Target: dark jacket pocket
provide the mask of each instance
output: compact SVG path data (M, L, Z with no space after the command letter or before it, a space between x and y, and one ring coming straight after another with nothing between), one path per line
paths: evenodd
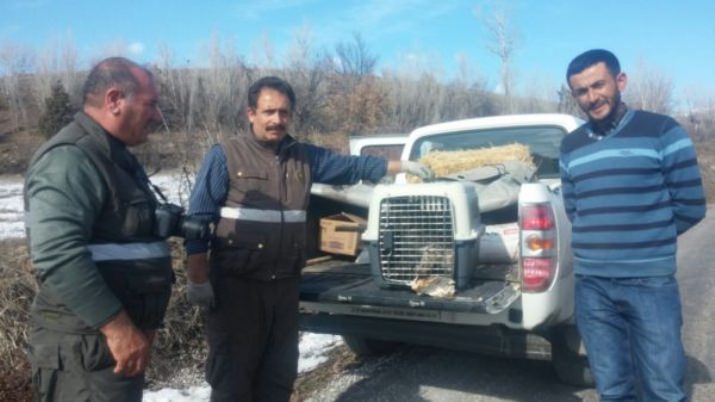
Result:
M235 188L239 190L248 200L260 199L261 195L266 193L270 184L268 177L268 173L265 171L247 167L243 167L242 169L235 173L231 180L236 182Z
M232 236L222 241L222 247L214 251L212 257L213 263L221 273L226 275L245 276L257 272L264 264L266 239L264 235L248 235L242 234L239 236Z
M114 365L115 361L107 345L105 337L102 335L82 335L77 349L83 369L90 371L97 371L105 369Z
M37 345L28 345L28 351L29 359L32 366L32 383L38 394L38 399L42 401L51 399L56 384L58 372L61 366L60 362L59 349L56 343L45 345L41 344Z
M29 359L33 367L37 367L55 369L60 369L60 364L59 349L56 343L46 345L42 344L36 345L29 345L28 348Z

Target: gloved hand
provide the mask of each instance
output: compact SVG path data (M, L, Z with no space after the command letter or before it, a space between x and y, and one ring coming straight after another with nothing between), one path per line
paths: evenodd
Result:
M424 180L434 178L434 174L431 169L424 165L418 162L414 161L401 161L400 171L406 173L412 174Z
M190 304L196 305L205 308L209 308L213 307L215 302L213 289L211 284L208 280L202 283L196 283L188 281L186 292L187 299Z

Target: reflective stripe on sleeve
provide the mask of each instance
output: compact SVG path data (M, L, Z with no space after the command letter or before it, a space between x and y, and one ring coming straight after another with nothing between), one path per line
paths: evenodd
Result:
M87 249L91 252L93 261L124 260L137 260L155 258L170 257L170 251L167 243L163 241L148 243L120 243L90 244Z
M289 223L297 223L306 222L306 210L288 210L284 211L268 210L245 208L239 208L223 207L221 210L221 217L230 219L252 221L272 223L288 222ZM283 219L281 218L281 214L283 215Z

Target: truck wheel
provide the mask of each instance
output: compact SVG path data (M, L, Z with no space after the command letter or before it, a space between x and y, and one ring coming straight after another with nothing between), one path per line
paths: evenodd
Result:
M342 335L343 340L353 353L359 356L379 355L388 354L396 348L397 343L388 341L374 339L353 335Z
M575 327L566 327L555 336L551 342L552 356L552 364L560 381L566 384L581 387L592 387L595 385L588 361L587 357L578 353L581 341Z

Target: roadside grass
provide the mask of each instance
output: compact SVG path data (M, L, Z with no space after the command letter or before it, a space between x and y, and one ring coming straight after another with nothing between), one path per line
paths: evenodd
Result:
M24 240L20 239L0 241L0 273L0 331L0 400L24 402L33 400L30 385L30 368L25 355L27 335L28 311L36 292L36 286L34 278L30 271L29 260Z
M361 358L357 356L345 345L340 345L330 350L326 355L327 360L316 368L302 374L297 378L291 398L291 402L299 402L304 400L323 388L330 381L344 371L361 365Z

